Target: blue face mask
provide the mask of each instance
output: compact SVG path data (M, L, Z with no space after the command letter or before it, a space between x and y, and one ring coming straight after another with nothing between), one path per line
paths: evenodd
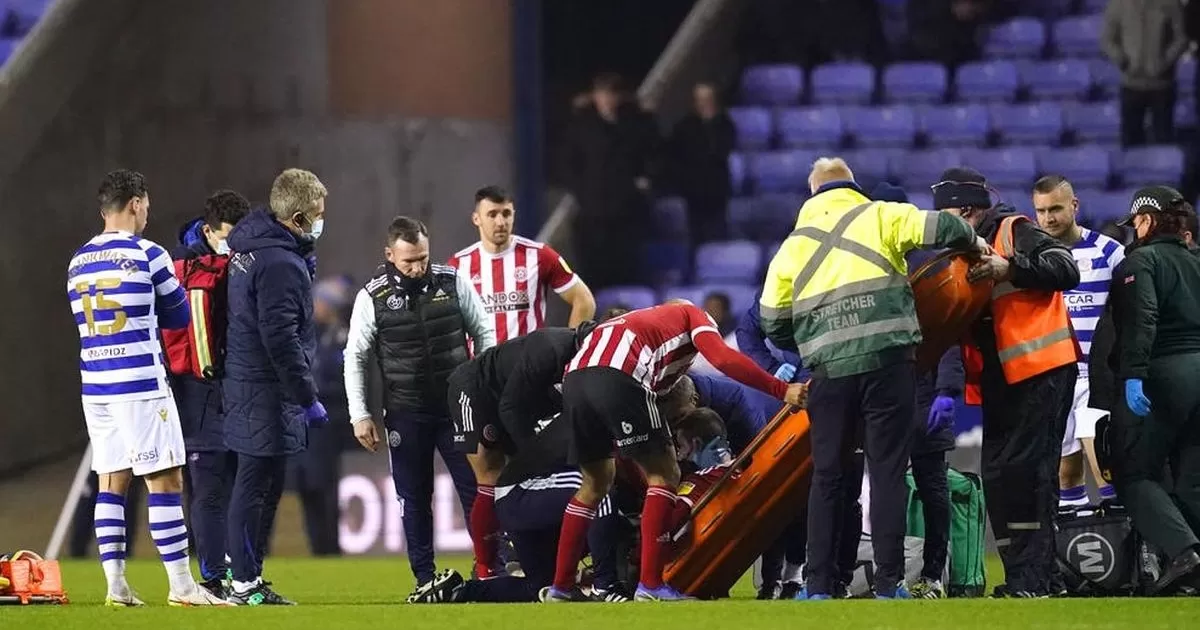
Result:
M726 438L722 437L716 437L709 442L703 447L692 453L690 459L698 468L703 469L709 468L729 463L732 459L732 451Z

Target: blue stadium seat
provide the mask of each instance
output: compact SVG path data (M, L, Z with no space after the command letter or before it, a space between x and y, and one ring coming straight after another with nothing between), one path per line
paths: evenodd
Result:
M921 130L931 146L983 146L987 141L991 126L987 107L978 104L951 105L926 107L921 114Z
M1033 215L1031 207L1031 189L1027 188L1004 188L995 190L991 195L993 203L1003 202L1031 216Z
M1016 65L1007 61L982 61L963 64L956 70L955 81L956 94L959 100L970 102L993 101L1011 101L1015 99L1020 83Z
M738 149L747 150L762 150L770 147L772 135L772 123L769 110L758 107L731 107L728 111L736 130L736 141Z
M745 190L746 172L745 156L741 153L733 152L728 156L728 164L730 175L730 183L733 196L740 194Z
M1099 57L1103 54L1100 45L1101 34L1103 27L1103 16L1099 14L1065 17L1054 23L1052 31L1053 46L1059 55L1069 57Z
M940 63L924 62L892 63L884 72L882 81L885 101L896 103L940 103L945 100L949 79L946 66Z
M7 0L9 10L13 18L14 29L16 35L24 35L32 30L37 21L41 19L52 0ZM0 8L3 8L4 2L0 2ZM0 18L4 17L0 13Z
M824 104L865 104L870 102L875 89L875 69L866 63L831 63L817 66L810 75L811 95L813 102Z
M1118 221L1125 218L1128 214L1133 195L1134 189L1120 191L1104 192L1099 192L1086 201L1081 197L1080 211L1086 217L1090 219L1096 224L1102 224L1109 221Z
M596 295L597 312L601 312L615 306L620 305L633 309L646 308L658 304L658 297L655 291L649 287L639 286L619 286L600 290Z
M1131 148L1124 151L1117 166L1125 186L1132 187L1160 184L1178 186L1183 174L1185 165L1185 157L1182 149L1174 145L1159 145Z
M781 240L777 242L773 242L764 246L764 268L768 266L780 249L783 243Z
M657 241L645 244L641 255L642 269L649 284L656 286L682 283L689 275L691 261L688 244L677 241Z
M1092 145L1077 146L1055 149L1043 152L1038 155L1038 174L1061 174L1071 181L1074 186L1102 188L1106 187L1112 171L1109 152L1104 148Z
M0 67L11 57L19 43L19 39L7 38L0 38Z
M1184 96L1195 95L1195 75L1197 67L1197 62L1195 56L1189 54L1180 59L1176 66L1175 79L1176 88L1179 95Z
M804 194L784 193L762 195L755 207L755 223L748 232L747 238L757 241L773 241L786 237L794 228L799 210L808 197Z
M917 129L915 113L908 105L888 105L874 107L844 108L846 132L852 136L859 147L908 147L914 144Z
M1046 28L1042 21L1034 18L1024 17L1018 17L992 27L987 36L987 41L984 47L985 56L1012 58L1028 57L1039 57L1045 48L1046 38Z
M701 246L696 250L694 265L696 282L703 282L707 283L720 282L736 283L741 282L752 283L758 281L762 262L762 250L760 245L752 241L744 240L713 243L709 243Z
M1077 140L1083 142L1116 142L1120 136L1120 108L1117 100L1103 102L1074 104L1066 110L1066 126L1069 131L1073 131Z
M750 156L749 172L754 191L759 193L782 192L798 192L807 190L807 178L813 163L818 156L812 152L797 150L786 150L757 153Z
M785 64L750 66L743 73L741 79L741 101L747 104L780 106L793 105L799 102L803 89L803 72L798 66Z
M838 108L831 106L818 106L814 107L777 109L775 116L775 126L781 146L785 148L827 148L840 146L844 134L842 121Z
M1082 0L1080 4L1080 9L1082 13L1091 14L1102 14L1108 5L1109 0Z
M1062 107L1055 102L1032 102L1023 104L993 106L991 110L991 118L993 126L1003 142L1018 144L1059 144L1064 126Z
M1112 63L1106 59L1089 59L1091 79L1097 90L1103 98L1114 98L1119 96L1121 75L1120 70Z
M688 225L688 210L686 202L683 198L671 196L658 199L653 206L653 222L655 234L660 237L667 238L687 238L689 232Z
M759 200L754 197L735 197L729 200L726 210L726 223L731 237L737 239L754 238L751 234L756 224L755 208Z
M927 187L926 188L906 191L909 203L914 205L923 210L934 210L934 206L932 191Z
M755 285L720 283L710 283L682 286L675 286L664 289L662 296L662 300L677 299L685 299L702 308L705 297L713 293L722 293L729 297L731 312L736 318L741 318L754 304L754 297L758 289Z
M897 155L891 165L891 172L907 190L928 190L928 187L939 181L943 171L948 168L962 165L962 155L958 150L950 149L935 149L924 151L915 151Z
M964 164L984 174L990 184L998 188L1009 187L1022 187L1032 185L1037 172L1033 149L1023 147L1011 147L1006 148L963 151Z
M1092 87L1093 82L1090 73L1089 63L1085 60L1075 59L1062 59L1058 60L1031 64L1022 76L1024 85L1028 88L1032 97L1036 99L1083 99L1087 97Z
M890 175L888 152L872 149L844 152L842 156L846 161L855 175L856 181L868 192L879 182L888 180Z
M1175 106L1174 115L1175 125L1180 128L1190 129L1196 126L1197 121L1195 97L1189 96L1177 101Z

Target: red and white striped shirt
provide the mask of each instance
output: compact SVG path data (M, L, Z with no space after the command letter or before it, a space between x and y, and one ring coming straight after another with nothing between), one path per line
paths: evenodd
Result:
M547 287L559 294L573 287L580 280L557 252L548 245L515 235L507 250L493 254L486 252L479 242L458 252L450 259L449 264L457 269L459 276L469 280L481 297L487 312L494 315L497 344L542 328L545 320Z
M604 366L618 369L630 375L648 389L657 393L667 392L688 369L699 352L694 341L697 335L712 333L717 343L722 343L716 325L709 315L694 305L673 303L637 310L599 325L584 340L579 351L567 367L566 373L589 367Z

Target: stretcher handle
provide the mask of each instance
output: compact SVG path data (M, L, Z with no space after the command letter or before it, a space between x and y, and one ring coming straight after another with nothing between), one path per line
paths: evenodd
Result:
M708 491L692 509L686 522L690 522L718 493L720 489L736 475L762 444L772 433L771 429L789 416L800 411L800 408L785 404L775 415L765 428L757 434L751 442L734 461L725 474L712 485Z

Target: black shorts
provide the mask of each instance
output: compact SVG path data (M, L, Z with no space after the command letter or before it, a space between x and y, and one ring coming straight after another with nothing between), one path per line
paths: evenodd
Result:
M448 396L449 414L453 427L453 441L457 450L469 455L476 454L479 444L488 449L500 450L510 455L516 452L512 440L498 418L498 404L487 388L482 385L471 363L467 363L456 369L448 378Z
M573 435L571 453L569 459L573 464L584 464L612 457L616 448L624 456L636 459L643 453L659 452L670 444L671 437L667 425L659 416L655 395L630 376L613 368L596 366L565 374L563 385L563 418L570 424Z

